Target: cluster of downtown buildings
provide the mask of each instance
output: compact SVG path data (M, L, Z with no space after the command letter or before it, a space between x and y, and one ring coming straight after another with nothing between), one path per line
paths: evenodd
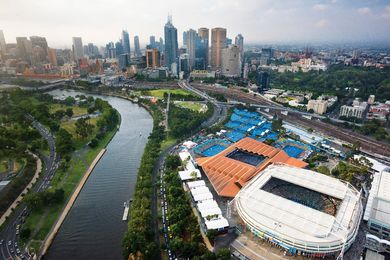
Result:
M103 47L99 47L92 43L84 45L81 37L72 37L72 49L56 49L49 47L46 38L41 36L17 37L15 43L6 43L3 31L0 29L0 48L1 74L17 74L47 76L71 77L82 73L83 70L87 70L87 75L91 72L99 73L114 67L119 71L135 70L137 74L145 70L148 77L148 71L157 70L163 71L166 77L186 77L194 70L195 75L206 77L210 75L222 75L228 77L241 77L243 72L244 40L241 34L236 36L233 45L233 40L227 37L227 30L223 28L201 28L197 30L191 29L183 32L183 46L178 45L178 33L170 16L164 27L164 37L157 40L155 36L150 36L150 40L145 49L141 49L139 36L135 35L131 44L129 32L123 30L119 40L109 42Z

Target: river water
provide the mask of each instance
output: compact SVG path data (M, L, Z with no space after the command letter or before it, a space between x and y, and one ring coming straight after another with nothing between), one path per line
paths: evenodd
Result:
M127 227L127 222L121 221L124 209L123 203L132 197L142 154L153 125L152 118L145 109L126 100L114 97L98 96L107 101L121 114L122 123L119 130L107 147L107 151L94 169L64 222L44 259L81 259L123 259L122 255L121 242ZM55 90L48 93L55 95L76 96L80 92Z

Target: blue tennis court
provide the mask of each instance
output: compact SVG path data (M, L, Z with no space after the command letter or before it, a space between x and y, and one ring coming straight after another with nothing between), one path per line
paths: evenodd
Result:
M232 129L236 129L236 128L240 127L241 123L239 122L233 121L229 121L229 122L225 124L225 126Z
M242 132L234 131L232 132L231 132L226 135L228 139L234 142L236 142L244 138L245 135Z
M202 152L203 155L209 157L209 156L213 156L221 152L227 148L227 147L220 145L216 144L218 145L214 145L210 147Z
M304 152L304 150L298 147L290 145L288 145L283 148L283 149L290 157L299 158L299 155L303 153L301 152Z

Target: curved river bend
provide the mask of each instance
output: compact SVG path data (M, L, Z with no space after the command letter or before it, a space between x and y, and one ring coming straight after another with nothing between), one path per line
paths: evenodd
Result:
M107 147L107 151L96 166L76 200L46 255L44 259L73 259L123 259L122 255L121 242L128 223L121 220L124 211L123 203L132 197L142 154L153 125L152 118L145 109L126 100L114 97L91 95L108 101L121 115L122 122L119 130ZM48 93L58 95L74 96L78 94L88 94L72 91L63 91L55 90Z

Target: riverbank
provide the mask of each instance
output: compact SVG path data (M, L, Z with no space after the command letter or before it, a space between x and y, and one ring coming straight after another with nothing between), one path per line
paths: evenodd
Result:
M45 255L50 246L54 239L63 222L71 209L80 192L84 186L89 177L96 165L100 160L106 151L105 147L99 153L94 160L87 170L83 177L76 188L65 207L56 223L53 228L48 235L47 238L43 244L41 256Z

